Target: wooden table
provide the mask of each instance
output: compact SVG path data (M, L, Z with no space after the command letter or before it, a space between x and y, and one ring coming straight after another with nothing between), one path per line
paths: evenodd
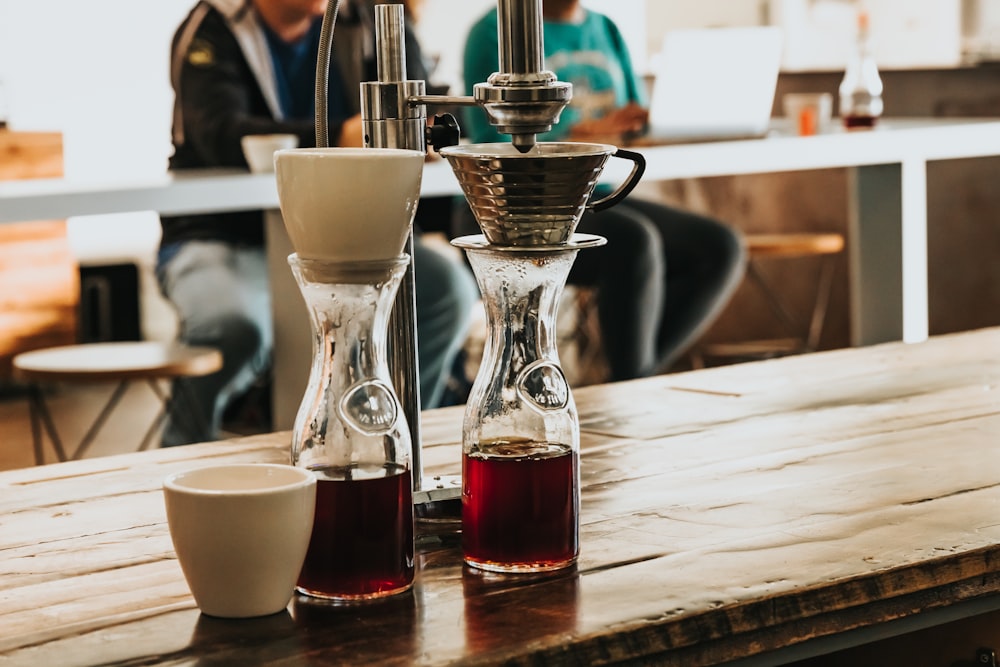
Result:
M600 664L642 657L685 667L752 658L752 664L773 664L871 640L865 631L890 634L1000 607L1000 328L909 343L894 343L577 389L582 431L582 555L577 569L538 577L483 575L464 567L454 539L425 539L420 542L418 580L411 594L370 606L319 608L293 601L287 613L257 620L227 621L204 617L196 610L170 546L160 485L170 471L222 461L287 461L288 433L43 466L0 473L0 665L195 664ZM458 472L461 408L425 412L425 467L430 474Z

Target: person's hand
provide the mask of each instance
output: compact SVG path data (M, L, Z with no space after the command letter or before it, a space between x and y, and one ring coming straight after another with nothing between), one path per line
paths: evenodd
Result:
M641 133L648 122L648 110L633 102L625 106L615 110L598 119L590 119L581 121L574 126L570 135L571 139L579 141L601 142L618 141L625 137Z
M340 133L336 145L340 147L364 147L364 135L362 119L360 113L346 120L342 125Z

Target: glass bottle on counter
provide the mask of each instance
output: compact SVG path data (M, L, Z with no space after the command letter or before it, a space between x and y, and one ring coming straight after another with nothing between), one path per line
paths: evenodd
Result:
M866 10L859 10L857 17L857 32L854 50L848 62L839 90L840 115L847 130L873 128L883 111L883 84L870 45L869 15Z
M313 361L308 384L294 424L292 447L292 464L313 470L317 477L316 512L310 546L296 587L300 594L337 601L367 600L400 593L411 588L414 576L414 544L411 470L412 448L406 417L391 384L386 352L388 318L397 289L408 264L408 255L386 261L340 262L301 259L295 253L288 259L309 311L313 329Z

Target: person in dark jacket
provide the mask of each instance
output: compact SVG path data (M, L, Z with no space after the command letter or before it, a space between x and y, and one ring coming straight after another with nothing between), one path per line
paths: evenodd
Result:
M247 166L240 144L243 135L294 133L303 147L315 145L314 84L320 33L327 0L200 0L177 29L171 48L171 80L175 94L171 169ZM167 422L162 443L167 446L217 438L223 414L231 401L243 393L269 369L272 341L262 211L245 211L209 215L163 217L157 272L162 290L180 315L180 339L187 344L215 346L223 352L224 364L220 373L186 381L207 414L207 428L201 433L188 434L173 420ZM418 235L414 247L421 398L423 407L434 407L440 402L452 363L463 343L478 290L465 263L427 246ZM359 82L377 79L374 49L374 24L368 0L344 0L335 27L329 79L328 122L330 145L362 146ZM410 78L424 78L424 69L416 39L407 33L408 70Z

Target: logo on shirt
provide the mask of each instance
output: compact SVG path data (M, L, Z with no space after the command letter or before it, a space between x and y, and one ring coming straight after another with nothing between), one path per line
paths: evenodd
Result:
M192 42L187 54L187 62L191 65L197 67L211 67L215 62L214 48L211 43L204 40L197 39Z

